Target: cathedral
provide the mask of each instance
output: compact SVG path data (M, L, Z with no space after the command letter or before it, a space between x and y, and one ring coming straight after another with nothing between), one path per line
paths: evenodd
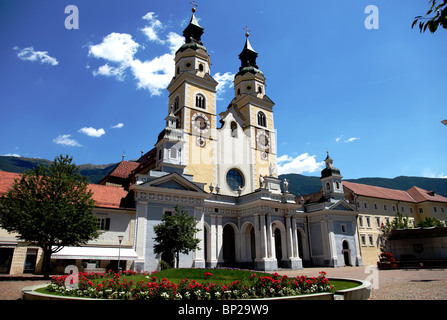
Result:
M253 49L246 32L245 43L239 55L240 67L234 78L234 97L224 112L217 114L216 97L217 82L210 74L210 56L201 38L204 30L198 23L193 9L191 20L183 32L185 42L175 53L175 73L167 88L169 95L164 128L154 140L154 148L135 161L122 161L97 184L90 185L96 205L95 211L101 235L82 247L66 247L52 255L53 273L63 273L66 265L75 265L82 270L95 270L119 267L144 272L159 271L163 263L172 261L172 255L154 253L154 227L161 223L163 215L174 212L176 204L193 216L197 222L196 238L200 240L198 250L180 256L179 266L187 268L240 267L267 271L282 268L300 269L307 266L320 266L333 267L363 265L359 244L356 206L345 199L342 177L328 153L325 161L326 167L321 173L322 190L317 194L297 197L288 191L288 181L279 179L277 173L277 150L274 119L274 103L267 95L265 75L257 64L258 53ZM33 272L39 269L42 250L31 246L0 230L0 249L5 261L4 265L6 273L20 273L30 266ZM5 192L18 174L0 172L0 194Z
M304 200L296 202L295 195L288 193L288 182L277 178L277 151L274 121L274 102L267 96L265 77L256 62L258 54L253 48L246 33L245 45L239 55L240 67L234 78L234 97L224 112L217 114L216 99L216 88L218 84L210 74L210 56L201 38L204 30L198 23L193 9L192 18L183 32L185 42L177 51L175 57L175 74L168 87L169 97L165 128L159 134L154 148L135 162L123 161L115 170L102 180L101 184L125 186L135 199L134 248L137 257L134 262L133 269L151 271L159 269L161 260L167 258L153 253L154 237L153 227L161 222L163 214L173 212L173 207L177 204L195 217L199 231L196 236L200 241L200 249L180 258L180 266L201 268L221 265L249 267L261 270L274 270L280 268L299 269L312 262L309 246L314 247L313 262L326 266L344 265L347 258L350 265L361 265L356 228L355 210L344 199L340 172L334 168L328 154L322 176L322 182L325 187L324 199L304 204Z

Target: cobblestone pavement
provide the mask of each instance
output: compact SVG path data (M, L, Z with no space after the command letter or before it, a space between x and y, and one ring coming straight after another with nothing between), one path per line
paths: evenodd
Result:
M283 269L277 271L279 274L293 276L303 275L312 277L318 275L320 271L326 272L328 278L342 278L366 280L372 282L371 300L447 300L447 269L435 269L381 270L364 266L362 267L324 268L307 268L300 270L293 270ZM21 299L21 292L22 288L33 285L49 283L49 281L43 280L42 276L26 275L22 275L14 277L3 275L0 278L0 300L16 300Z
M369 266L362 267L324 268L306 268L302 270L279 270L278 273L290 276L304 275L309 276L318 276L319 272L323 271L327 273L326 277L331 278L345 278L367 280L372 283L372 287L370 299L373 300L447 300L447 269L409 269L387 270L378 270L377 268Z

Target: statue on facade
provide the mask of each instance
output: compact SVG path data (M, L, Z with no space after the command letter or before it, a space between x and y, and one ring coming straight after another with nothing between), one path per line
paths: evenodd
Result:
M288 193L289 184L288 179L284 179L283 184L284 189L284 193Z

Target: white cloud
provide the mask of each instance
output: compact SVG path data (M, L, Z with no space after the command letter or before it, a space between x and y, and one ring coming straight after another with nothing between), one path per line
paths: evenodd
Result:
M86 127L79 129L78 132L83 133L91 137L96 137L96 138L100 137L105 134L105 130L101 128L102 129L96 129L92 127Z
M123 64L128 65L132 60L140 45L133 40L131 35L123 33L115 33L115 32L106 36L100 44L94 45L89 45L89 55L90 55L96 58L100 58L114 62Z
M163 89L167 87L174 74L173 55L169 54L165 54L150 60L143 62L137 59L132 61L131 68L133 74L137 82L137 87L140 89L146 89L153 95L160 95Z
M113 67L109 66L106 62L106 64L98 68L98 70L93 70L93 75L95 76L100 75L104 76L115 77L117 80L122 81L124 80L124 73L126 68L121 66L119 67Z
M14 153L9 153L1 155L4 156L9 156L16 157L20 157L20 154Z
M59 63L56 58L49 56L47 51L35 51L33 47L31 47L33 46L22 49L18 48L19 47L14 47L13 49L18 51L17 56L18 57L22 60L26 61L39 62L42 64L49 64L55 66L59 64Z
M57 138L53 139L53 141L54 143L63 145L80 147L82 146L75 140L70 138L72 136L68 134L63 134L65 135L59 135Z
M157 42L163 44L165 43L165 41L160 39L158 32L164 29L164 27L160 20L156 19L159 17L153 12L148 12L145 16L141 17L145 20L149 22L149 24L145 27L140 30L148 37L148 39L151 41Z
M218 71L213 77L218 83L216 90L217 90L217 99L225 92L227 88L230 88L234 86L233 82L234 76L234 74L230 72L227 72L221 75Z
M350 142L351 142L361 139L357 137L352 137L344 141L345 143Z
M294 158L290 156L286 155L281 156L277 158L278 166L278 174L296 173L300 174L304 172L308 172L310 173L322 170L324 166L324 162L316 162L315 155L311 156L307 153L304 153Z
M111 63L118 64L115 66L106 64L93 71L94 77L99 75L113 77L123 82L127 69L133 74L138 88L148 90L153 95L160 95L163 89L166 89L174 74L174 67L173 63L175 51L183 44L184 38L176 33L171 32L167 35L166 40L161 39L159 32L165 30L164 26L153 12L149 12L142 18L149 23L145 28L141 29L150 41L165 45L169 48L170 52L156 57L150 60L142 61L134 57L140 47L144 47L133 40L131 35L122 33L112 33L105 37L101 43L89 46L89 55L98 58L104 59Z
M175 67L173 62L175 57L175 53L184 42L184 37L174 32L169 32L165 37L162 33L166 31L166 26L159 20L157 15L153 12L149 12L141 18L145 21L145 27L140 29L147 37L152 42L163 45L170 51L148 60L141 60L134 57L138 50L145 47L134 41L130 34L118 33L112 33L105 37L101 43L94 45L89 45L89 56L103 59L108 62L92 72L94 76L102 76L113 77L118 80L123 81L127 72L133 73L136 83L138 89L148 90L151 95L161 95L164 89L166 89L175 73ZM233 86L233 82L234 74L227 72L223 74L216 73L214 77L219 83L217 90L217 96L225 92L226 89Z
M125 125L123 123L119 123L115 125L110 128L121 128Z
M344 140L343 141L345 143L347 143L355 141L361 139L357 137L351 137L351 138ZM342 141L343 136L343 133L342 135L336 138L335 139L335 140L337 143L341 141Z

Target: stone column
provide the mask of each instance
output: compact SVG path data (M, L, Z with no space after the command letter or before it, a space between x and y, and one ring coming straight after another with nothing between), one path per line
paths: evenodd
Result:
M217 252L216 243L217 245L216 236L216 215L212 214L209 216L211 217L210 230L210 244L209 242L210 250L210 267L213 268L217 265Z
M134 266L135 271L138 270L141 272L146 271L145 267L146 235L147 213L147 202L143 201L138 201L136 208L137 208L135 216L134 237L134 242L133 246L138 257L135 261Z
M216 248L217 250L218 262L224 263L223 256L223 232L222 221L222 217L223 216L219 215L217 217L217 243Z
M204 243L205 239L204 224L204 216L203 207L196 207L194 210L194 216L197 221L198 221L197 228L200 229L196 232L195 237L200 240L199 244L198 245L199 249L195 250L194 260L193 265L194 268L205 268L206 264L204 258L205 255L204 250L205 248Z
M353 228L354 232L354 239L356 254L356 265L359 266L363 266L362 257L361 257L359 241L357 226L357 223L356 218L352 223Z

